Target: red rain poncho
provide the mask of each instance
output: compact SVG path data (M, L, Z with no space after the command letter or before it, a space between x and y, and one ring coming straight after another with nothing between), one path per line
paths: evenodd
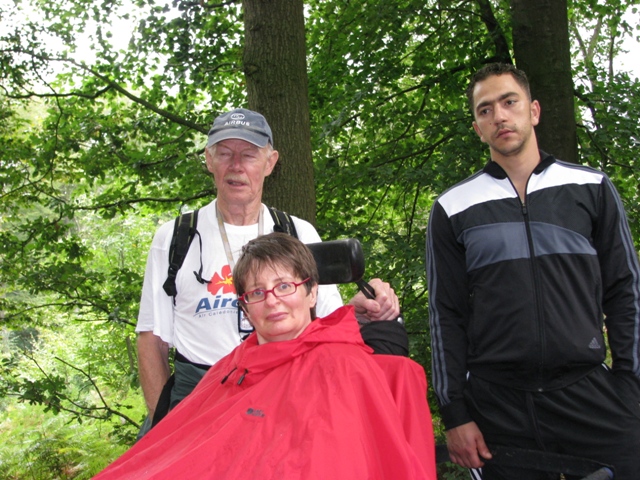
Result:
M299 337L293 340L258 345L255 333L211 369L192 393L162 421L120 458L97 476L96 480L129 479L226 479L230 480L253 479L435 479L435 451L430 411L426 399L426 381L423 367L403 356L372 355L370 348L364 345L351 307L343 307L327 317L313 321Z

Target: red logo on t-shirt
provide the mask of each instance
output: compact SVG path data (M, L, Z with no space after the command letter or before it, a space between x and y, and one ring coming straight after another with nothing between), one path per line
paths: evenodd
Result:
M232 272L230 266L226 265L222 270L221 275L215 273L207 287L208 291L213 295L218 294L222 290L222 294L231 293L235 293L233 282Z

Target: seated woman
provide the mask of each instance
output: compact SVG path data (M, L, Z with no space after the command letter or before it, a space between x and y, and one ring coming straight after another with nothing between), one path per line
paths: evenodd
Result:
M192 394L118 460L98 475L96 479L323 479L436 479L434 441L429 408L426 399L426 380L422 367L406 357L376 355L363 343L352 307L346 306L321 319L315 319L318 274L313 256L306 246L293 237L277 232L249 241L232 274L239 301L256 330L241 345L211 368Z

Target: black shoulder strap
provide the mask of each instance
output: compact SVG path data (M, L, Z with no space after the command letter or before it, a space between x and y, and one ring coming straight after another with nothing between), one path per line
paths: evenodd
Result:
M298 239L297 231L293 220L289 214L285 212L278 210L273 207L268 207L270 213L273 219L274 223L274 232L280 232L285 233L294 237Z
M177 289L175 281L177 274L183 263L189 250L191 244L197 233L197 224L198 210L186 213L176 218L169 253L169 265L167 278L163 285L164 291L170 296L175 297L177 293ZM291 216L285 212L269 207L269 211L275 224L274 231L283 232L298 238L297 232Z
M176 276L183 263L192 242L197 232L197 224L198 210L186 213L176 218L169 253L169 265L167 278L163 285L164 291L170 296L175 297L177 293L176 281Z

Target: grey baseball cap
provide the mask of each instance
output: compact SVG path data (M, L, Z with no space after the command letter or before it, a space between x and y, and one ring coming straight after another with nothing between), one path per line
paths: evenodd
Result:
M232 139L240 139L251 143L259 147L264 147L269 143L273 144L272 132L264 116L256 112L247 109L239 108L222 114L215 119L213 125L208 134L208 140L207 147L211 146L223 140Z

